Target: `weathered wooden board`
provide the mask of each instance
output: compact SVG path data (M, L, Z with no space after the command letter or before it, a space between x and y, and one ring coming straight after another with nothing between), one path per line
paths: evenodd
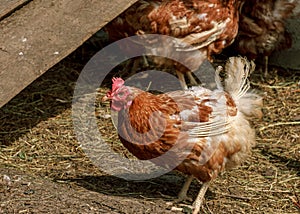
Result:
M8 14L9 14L18 8L24 5L30 1L31 0L0 0L0 20L1 20Z
M38 0L34 0L4 19L0 23L0 108L2 106L43 73L69 54L107 23L136 1L138 0Z

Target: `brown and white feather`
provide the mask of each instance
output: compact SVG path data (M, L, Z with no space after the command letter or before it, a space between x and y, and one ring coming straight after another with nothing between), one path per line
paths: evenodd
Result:
M292 43L292 39L286 28L286 20L293 15L293 10L295 9L297 2L296 0L246 0L243 4L240 14L239 30L239 34L236 40L236 46L239 53L245 55L251 59L255 59L259 56L270 56L274 51L290 48Z
M164 154L176 145L175 149L170 157L167 156L163 162L153 162L159 165L164 166L177 160L184 159L176 168L176 169L188 175L192 175L201 181L206 182L212 180L223 170L237 166L249 155L251 149L255 144L255 132L251 127L249 121L249 117L257 115L262 104L261 98L257 95L246 91L247 77L253 68L252 64L243 58L231 58L225 66L225 70L228 74L227 78L225 82L224 90L220 88L213 91L199 86L195 86L185 91L177 91L156 95L141 90L133 87L126 86L122 86L109 92L107 96L111 101L112 109L118 110L118 127L119 137L124 146L134 155L138 158L144 160L150 160ZM124 99L120 101L119 93L121 93ZM120 102L124 107L120 109Z
M166 56L173 55L180 55L181 63L188 67L193 71L199 67L205 59L212 60L211 55L219 53L233 42L236 36L238 31L239 7L242 0L140 0L128 9L105 27L112 41L135 35L154 34L160 34L170 36L176 38L176 43L168 44L163 44L161 48L153 49L151 45L147 48L144 41L143 43L148 55L161 55ZM157 58L154 60L158 65L170 66L165 59ZM184 74L187 70L175 62L176 69ZM123 50L128 51L126 47L122 47ZM168 57L175 59L180 57ZM150 40L149 45L154 43ZM170 65L174 65L173 61Z

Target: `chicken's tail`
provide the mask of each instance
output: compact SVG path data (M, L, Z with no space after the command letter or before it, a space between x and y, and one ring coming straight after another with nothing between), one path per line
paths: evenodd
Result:
M230 57L225 66L226 77L225 82L225 91L226 91L231 94L235 101L237 101L246 94L250 87L250 82L249 84L248 78L249 74L255 69L255 65L253 61L249 62L246 58L240 57Z
M257 94L253 92L249 92L250 87L250 83L248 79L249 74L255 69L255 65L253 61L249 62L246 58L240 57L230 57L225 66L226 75L225 84L225 89L232 97L235 101L239 110L240 111L247 116L251 117L252 116L260 118L262 117L261 106L262 108L262 98Z
M275 17L279 20L286 19L292 16L293 15L293 11L296 6L296 0L276 0L274 3L274 8L273 13L274 17Z

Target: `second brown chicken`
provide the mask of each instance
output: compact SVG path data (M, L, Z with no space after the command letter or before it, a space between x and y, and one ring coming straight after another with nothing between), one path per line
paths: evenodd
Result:
M176 54L180 54L180 63L172 62L183 88L188 88L183 74L187 74L192 84L197 84L190 71L195 71L206 59L211 60L212 54L218 54L226 47L230 45L234 40L238 31L239 10L242 0L146 0L140 0L111 22L105 28L109 35L110 41L115 41L127 37L135 35L156 34L160 34L175 37L180 45L174 48L174 44L164 45L158 50L143 45L149 54L155 55L159 52L163 52L171 55ZM169 66L166 60L159 57L154 60L158 65ZM180 64L187 65L190 69L189 71Z

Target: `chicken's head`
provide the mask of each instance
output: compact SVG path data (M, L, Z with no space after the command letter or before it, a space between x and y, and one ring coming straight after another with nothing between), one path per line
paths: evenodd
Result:
M111 102L111 109L115 111L120 111L120 110L128 108L131 104L132 103L132 99L130 95L131 94L129 88L124 85L124 80L121 78L115 78L115 76L112 80L113 84L112 85L112 90L108 91L106 95L102 98L102 102L108 100L112 101Z

